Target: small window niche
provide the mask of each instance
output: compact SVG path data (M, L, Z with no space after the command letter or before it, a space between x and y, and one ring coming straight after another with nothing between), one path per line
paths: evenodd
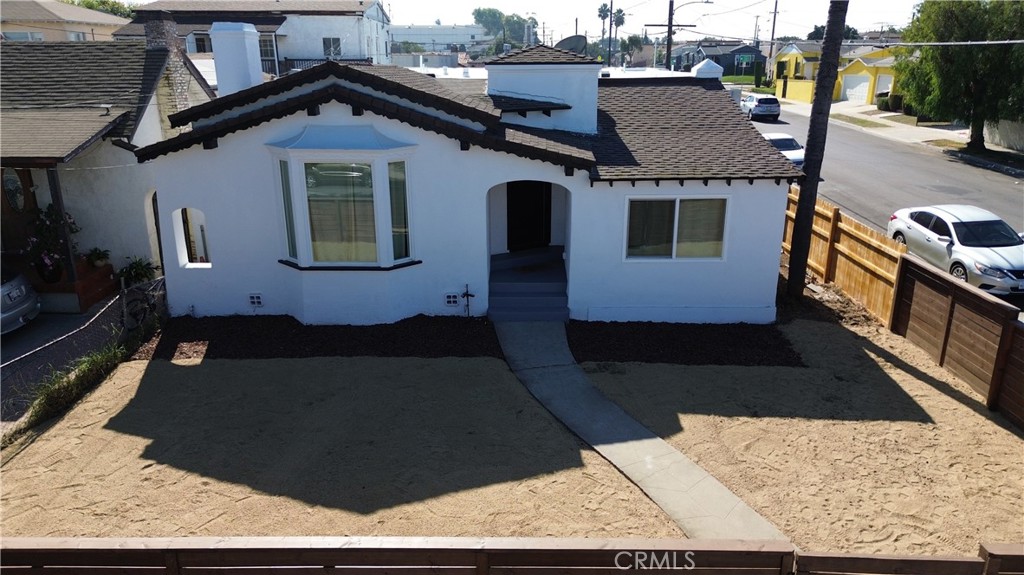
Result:
M212 267L210 249L207 238L207 223L205 215L201 210L190 208L182 208L173 212L172 219L179 266L188 269L200 269Z

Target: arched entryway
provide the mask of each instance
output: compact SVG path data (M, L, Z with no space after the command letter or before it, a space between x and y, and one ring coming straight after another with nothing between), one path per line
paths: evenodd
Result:
M488 194L490 272L488 317L498 321L515 321L564 320L568 318L567 298L566 249L569 221L569 192L563 187L549 182L521 180L508 182L492 187Z

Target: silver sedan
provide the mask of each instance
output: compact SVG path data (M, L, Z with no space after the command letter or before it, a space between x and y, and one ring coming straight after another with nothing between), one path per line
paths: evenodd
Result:
M993 294L1024 294L1024 234L1019 234L992 212L970 205L938 205L897 210L890 218L887 235L908 246L908 251L958 278Z

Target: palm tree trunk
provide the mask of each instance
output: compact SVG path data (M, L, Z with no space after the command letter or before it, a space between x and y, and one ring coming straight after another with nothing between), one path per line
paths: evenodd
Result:
M787 294L791 297L799 297L803 294L817 193L825 147L831 101L838 72L840 50L844 32L848 0L831 0L812 106L806 145L804 170L805 177L802 183L795 217L791 247L789 276L787 284Z

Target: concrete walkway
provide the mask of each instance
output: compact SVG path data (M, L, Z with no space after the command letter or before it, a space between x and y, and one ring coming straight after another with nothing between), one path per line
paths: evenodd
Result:
M564 324L560 322L498 322L495 327L506 359L516 376L547 409L634 482L678 524L689 538L764 539L789 541L787 537L704 470L634 419L591 384L586 375L576 363L568 347Z

